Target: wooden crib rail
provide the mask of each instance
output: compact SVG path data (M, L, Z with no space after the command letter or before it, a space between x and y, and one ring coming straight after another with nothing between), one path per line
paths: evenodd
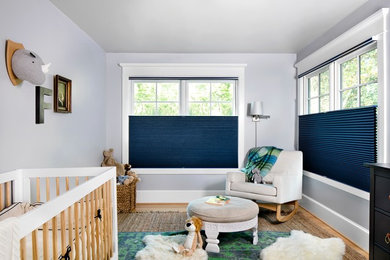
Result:
M20 223L20 239L24 237L30 233L34 230L38 228L44 223L50 220L55 216L69 207L75 202L80 200L93 191L98 187L99 187L109 180L112 180L111 185L112 186L111 191L115 189L115 183L116 173L115 168L111 167L112 168L103 168L105 171L99 175L94 177L74 188L45 203L38 208L28 212L23 215L19 217ZM110 195L116 197L114 192ZM60 169L61 171L57 171L57 173L62 171L63 169ZM42 173L40 177L48 177L46 176L42 176ZM80 172L78 172L78 176L80 176Z
M43 224L43 240L38 235L38 230L34 230L31 235L32 240L26 244L26 238L20 239L20 251L22 260L32 258L33 260L40 259L46 260L63 258L80 260L79 259L105 260L113 258L113 249L115 245L113 238L113 229L108 227L112 226L113 213L110 202L112 198L109 187L113 184L111 179L102 185L96 188L80 200L75 202L69 207L60 213L61 224L60 228L61 236L59 240L54 234L57 232L57 225L53 225L48 231L48 225L50 221ZM54 238L50 242L48 238L51 231ZM68 222L66 223L65 213L68 212L67 218ZM89 242L85 245L85 236ZM61 249L59 252L57 245L60 244ZM29 252L32 257L26 257ZM27 250L31 245L31 251ZM86 205L87 211L83 210ZM49 248L53 249L50 253ZM79 216L79 208L81 213ZM52 220L56 219L55 216Z

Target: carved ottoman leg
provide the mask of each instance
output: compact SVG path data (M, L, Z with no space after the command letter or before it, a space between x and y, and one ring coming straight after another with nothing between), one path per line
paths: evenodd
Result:
M257 245L258 241L258 224L256 224L255 227L252 228L253 236L253 245Z
M206 241L207 243L205 250L209 252L219 253L220 251L219 247L218 245L219 241L217 238L219 234L218 228L217 225L210 224L208 223L205 228L205 232L207 237Z

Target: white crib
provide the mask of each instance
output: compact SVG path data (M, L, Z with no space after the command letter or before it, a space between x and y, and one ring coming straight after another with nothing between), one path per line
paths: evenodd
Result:
M112 167L94 167L90 168L64 168L42 169L27 169L17 170L0 174L0 211L16 202L43 202L43 204L24 214L17 217L17 223L20 236L20 259L104 259L118 259L116 195L116 170Z

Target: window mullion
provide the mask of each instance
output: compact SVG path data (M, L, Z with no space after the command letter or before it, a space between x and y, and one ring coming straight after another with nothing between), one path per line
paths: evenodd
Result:
M185 80L180 80L180 114L183 115L188 115L188 100L187 81Z
M212 102L212 93L211 95L212 91L212 84L210 81L209 85L210 83L209 88L210 89L209 96L209 114L211 117L212 109L212 104L211 106Z

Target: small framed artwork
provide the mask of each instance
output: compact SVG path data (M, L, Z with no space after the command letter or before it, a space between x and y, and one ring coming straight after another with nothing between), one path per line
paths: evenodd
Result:
M71 80L66 78L59 75L54 76L54 110L55 112L64 113L71 113L71 88L72 82Z

